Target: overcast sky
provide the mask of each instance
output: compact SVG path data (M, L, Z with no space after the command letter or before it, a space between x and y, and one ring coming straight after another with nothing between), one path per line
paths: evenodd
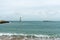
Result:
M22 16L22 20L27 21L25 20L32 21L36 21L45 20L49 20L60 21L60 0L0 0L0 20L19 20L20 16Z

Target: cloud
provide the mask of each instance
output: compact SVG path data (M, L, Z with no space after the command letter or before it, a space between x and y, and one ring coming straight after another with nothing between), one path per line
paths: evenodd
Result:
M24 16L22 17L23 19L24 20L47 20L45 19L51 20L55 20L57 18L59 20L60 15L59 17L60 13L60 0L0 0L0 12L1 16L0 14L0 19L8 20L19 20L20 15L21 16ZM6 18L7 18L8 19L6 19Z

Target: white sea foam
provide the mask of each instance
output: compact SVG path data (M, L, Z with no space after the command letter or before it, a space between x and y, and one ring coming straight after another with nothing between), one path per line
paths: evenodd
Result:
M0 33L0 39L3 40L10 40L14 39L15 40L14 37L17 39L21 38L19 39L24 40L22 39L26 40L24 39L31 40L60 40L60 38L51 37L50 35L45 35L37 34L39 35L35 34L29 34L17 33Z
M0 36L5 35L11 36L12 35L16 35L27 36L31 36L42 37L51 37L49 35L45 35L37 34L39 35L35 34L29 34L17 33L0 33Z

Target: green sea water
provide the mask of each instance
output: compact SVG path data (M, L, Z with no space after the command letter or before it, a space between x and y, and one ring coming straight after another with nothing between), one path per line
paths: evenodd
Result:
M49 35L53 35L58 34L56 35L60 34L60 22L48 22L36 21L25 21L21 22L15 21L10 22L12 23L0 24L0 32L3 33L3 32L8 33L18 33L31 34L40 34Z

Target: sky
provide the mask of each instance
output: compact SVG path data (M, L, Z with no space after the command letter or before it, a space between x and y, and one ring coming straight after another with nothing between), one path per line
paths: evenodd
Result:
M19 21L20 20L20 16L22 16L22 20L25 21L36 21L49 20L56 21L60 21L60 0L0 0L0 20L10 20Z

